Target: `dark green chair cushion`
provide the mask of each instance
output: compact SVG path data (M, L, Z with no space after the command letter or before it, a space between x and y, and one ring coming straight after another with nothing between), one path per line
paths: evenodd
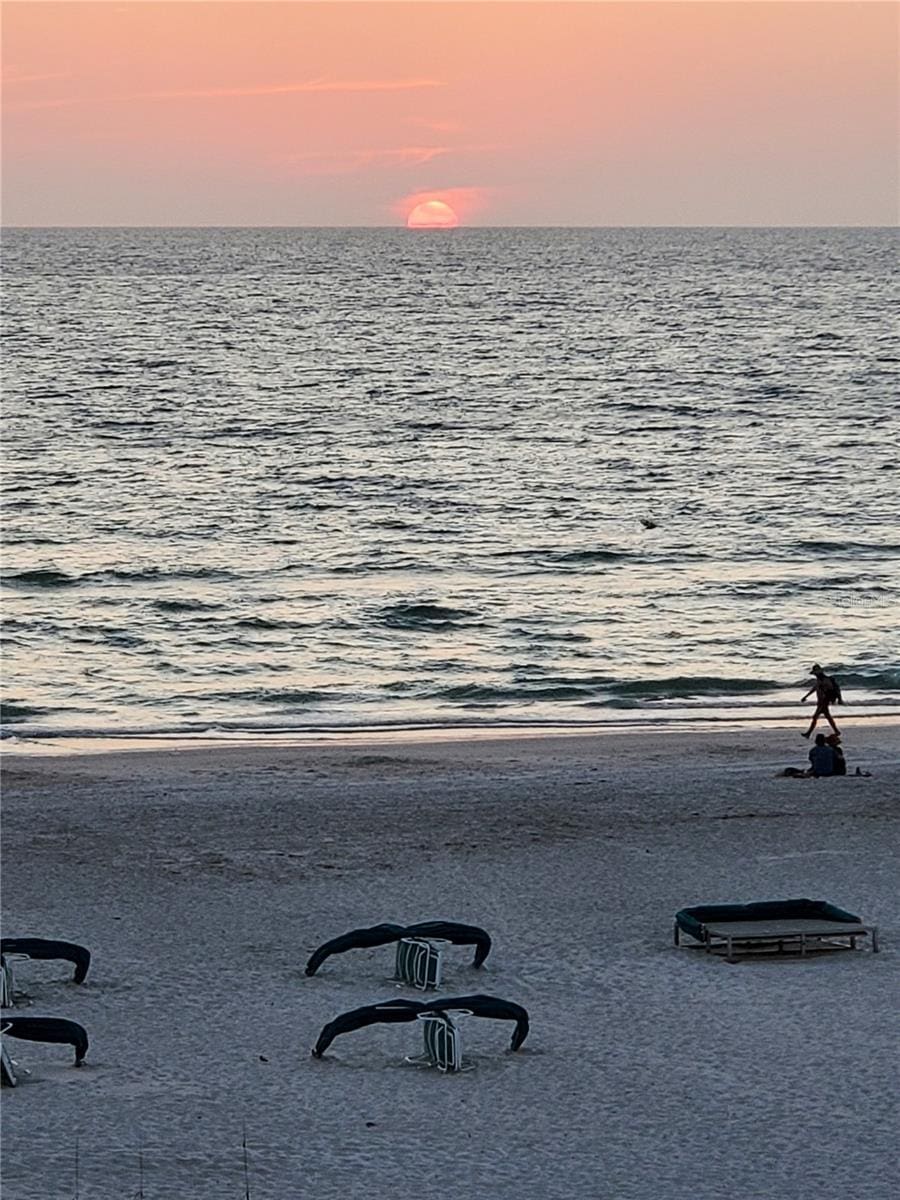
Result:
M709 922L781 920L800 919L810 920L819 919L857 924L861 924L861 918L826 901L801 898L795 899L734 904L699 905L679 910L675 916L676 923L682 931L699 940L703 941L703 926Z

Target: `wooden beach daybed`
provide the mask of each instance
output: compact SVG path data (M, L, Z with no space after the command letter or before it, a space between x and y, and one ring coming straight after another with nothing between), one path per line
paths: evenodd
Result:
M877 926L865 925L860 918L826 901L803 898L742 904L700 905L683 909L675 914L674 943L680 946L682 933L692 938L709 953L724 953L728 962L735 962L739 956L760 953L796 953L804 957L809 949L855 949L859 938L870 936L872 952L879 951Z

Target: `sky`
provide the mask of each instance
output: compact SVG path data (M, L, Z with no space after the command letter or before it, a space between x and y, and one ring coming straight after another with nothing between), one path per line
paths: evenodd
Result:
M898 217L899 6L891 0L623 0L344 2L201 0L194 2L12 0L3 4L3 221L5 225L304 226L402 226L415 206L439 199L467 226L777 225L893 225Z

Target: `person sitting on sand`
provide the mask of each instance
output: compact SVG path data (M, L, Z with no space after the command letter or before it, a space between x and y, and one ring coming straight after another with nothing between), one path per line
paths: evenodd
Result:
M832 747L827 744L825 735L817 734L815 741L815 746L809 751L809 759L811 766L811 773L813 777L829 777L835 774L834 753Z
M827 745L831 747L833 756L833 775L847 775L847 767L846 760L841 745L841 739L839 734L830 734L825 740Z
M826 675L820 665L814 664L810 673L816 678L813 685L802 698L801 703L815 690L816 696L816 708L807 731L801 735L805 738L809 738L817 723L819 718L823 717L827 720L835 734L840 733L829 711L829 705L833 702L842 703L842 698L839 686L834 678Z

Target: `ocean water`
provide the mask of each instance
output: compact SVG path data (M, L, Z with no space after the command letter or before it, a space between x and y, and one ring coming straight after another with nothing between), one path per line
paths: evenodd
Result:
M891 314L897 236L891 230L557 229L431 231L306 229L8 230L4 237L4 724L7 734L249 731L421 725L572 724L795 714L813 660L836 672L854 713L892 713L900 703L898 461L900 347Z

